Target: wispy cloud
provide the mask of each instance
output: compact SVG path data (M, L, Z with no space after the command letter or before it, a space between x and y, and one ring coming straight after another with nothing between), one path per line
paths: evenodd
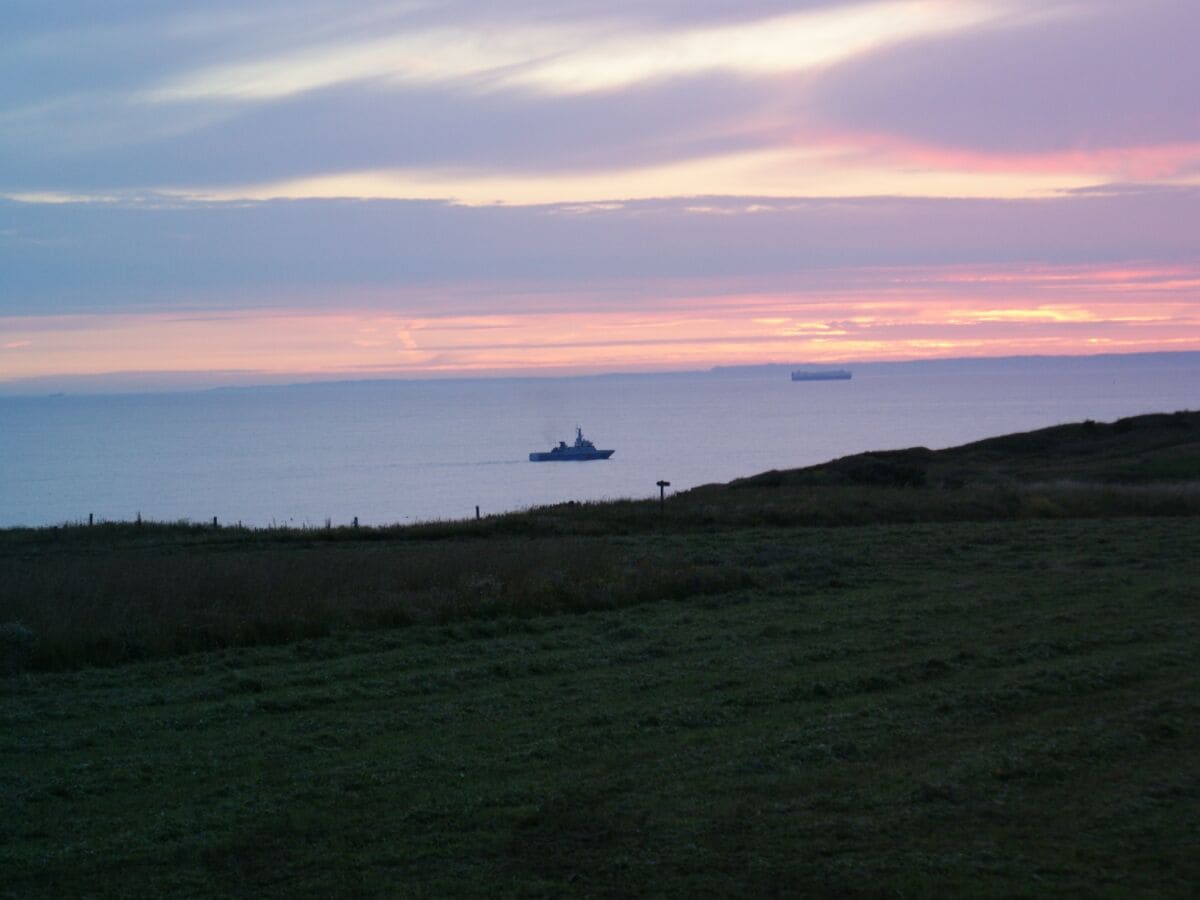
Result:
M850 157L848 148L806 148L800 147L735 153L642 167L540 174L499 173L470 169L384 169L321 175L288 181L208 189L192 187L166 188L167 194L209 201L323 198L406 199L444 199L468 205L507 204L519 205L572 204L716 195L768 198L811 197L903 197L1014 198L1046 196L1103 182L1102 166L1079 167L1072 171L1043 171L1014 162L1007 170L994 164L974 169L964 164L912 166L902 170Z
M535 24L518 22L505 26L490 20L477 28L462 26L406 27L394 33L368 39L343 40L307 47L284 54L210 67L177 77L145 94L148 100L159 103L227 99L247 101L273 99L353 81L373 80L388 83L464 81L472 88L524 87L553 94L613 90L643 81L667 79L712 71L753 75L798 72L850 58L887 44L974 27L998 17L996 4L978 0L950 3L940 0L879 0L869 3L816 9L748 21L667 29L635 30L619 19L601 23Z

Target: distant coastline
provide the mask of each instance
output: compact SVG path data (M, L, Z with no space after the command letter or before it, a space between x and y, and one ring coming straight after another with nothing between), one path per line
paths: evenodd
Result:
M95 375L50 376L0 382L0 399L62 397L88 395L161 394L366 385L420 382L534 381L674 377L701 375L742 377L754 375L788 375L794 370L809 367L852 367L856 375L892 375L960 369L1009 371L1015 368L1043 365L1062 365L1080 368L1122 362L1200 365L1200 350L1050 355L976 356L880 361L839 360L834 362L777 362L714 366L699 369L645 370L580 373L517 373L442 375L432 377L397 375L368 378L317 378L301 373L266 375L243 371L192 373L164 372L120 372Z
M718 365L704 371L714 375L766 375L787 374L797 369L830 367L853 368L855 373L890 374L924 369L937 370L968 367L974 370L999 369L1008 370L1029 365L1062 364L1081 367L1123 361L1162 362L1166 364L1181 362L1200 364L1200 350L1157 352L1045 355L1033 355L956 357L887 361L858 361L773 363L742 365Z

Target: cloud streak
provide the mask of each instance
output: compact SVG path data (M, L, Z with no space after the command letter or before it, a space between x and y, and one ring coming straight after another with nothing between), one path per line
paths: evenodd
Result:
M189 72L147 92L145 99L155 104L221 100L249 102L271 100L356 81L376 81L385 84L419 84L458 81L480 91L517 87L550 94L571 94L616 90L636 84L714 71L752 75L797 72L828 65L900 41L958 31L985 23L996 16L995 7L978 0L950 4L933 0L872 0L738 21L638 30L615 18L598 26L595 21L540 24L487 22L478 27L442 24L421 27L406 23L389 34L353 40L345 38L283 53Z
M242 304L299 306L329 304L339 296L376 296L380 304L419 304L422 290L484 306L512 293L578 294L582 310L591 291L604 285L625 296L659 296L659 281L707 283L715 290L786 289L818 283L834 290L889 267L1043 265L1195 265L1200 231L1200 189L1128 191L1013 201L876 198L785 200L749 198L529 207L461 207L438 202L281 201L256 203L30 204L0 202L0 217L9 225L0 236L0 314L141 309L152 307L218 309Z

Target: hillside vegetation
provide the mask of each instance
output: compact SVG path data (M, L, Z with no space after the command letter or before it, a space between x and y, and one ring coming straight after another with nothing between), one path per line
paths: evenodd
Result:
M1200 480L1200 412L1182 412L1127 417L1110 424L1089 421L991 438L935 452L923 447L857 454L815 466L782 472L773 471L732 482L733 488L843 485L960 487L966 485L1048 482L1139 483Z
M1194 460L1197 424L1193 413L1039 431L927 454L923 486L836 481L849 462L698 489L658 503L564 505L472 522L381 529L243 530L185 524L123 523L0 532L0 896L625 896L984 895L1193 896L1200 885L1200 503L1194 482L1147 477L1132 461Z

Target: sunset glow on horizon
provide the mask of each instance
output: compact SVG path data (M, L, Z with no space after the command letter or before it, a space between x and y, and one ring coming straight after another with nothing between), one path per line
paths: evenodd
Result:
M267 379L571 373L702 368L710 365L1200 350L1200 120L1192 92L1200 67L1187 39L1200 25L1200 10L1182 0L1139 3L1011 0L815 0L804 4L566 3L549 19L538 4L372 2L341 11L322 3L263 3L251 13L223 0L198 13L175 15L117 2L84 22L13 9L0 14L11 47L0 92L0 390L12 393L66 379L103 386L109 373L137 374L152 389L163 373L244 383Z
M1062 355L1196 349L1192 336L1200 330L1200 309L1176 291L1200 285L1200 270L1082 271L1073 269L1030 272L894 271L889 288L868 296L774 294L673 297L646 304L648 311L576 311L569 296L549 304L544 296L523 310L522 298L506 297L507 313L486 315L438 315L432 298L423 314L400 316L368 308L346 308L335 312L307 309L251 309L190 316L170 313L83 314L10 318L3 352L11 374L19 379L43 377L48 362L56 374L78 376L109 372L113 357L126 362L126 371L186 373L204 371L344 378L596 373L608 371L667 371L721 365L784 362L832 363L1034 354ZM984 285L988 291L974 297L961 290Z

